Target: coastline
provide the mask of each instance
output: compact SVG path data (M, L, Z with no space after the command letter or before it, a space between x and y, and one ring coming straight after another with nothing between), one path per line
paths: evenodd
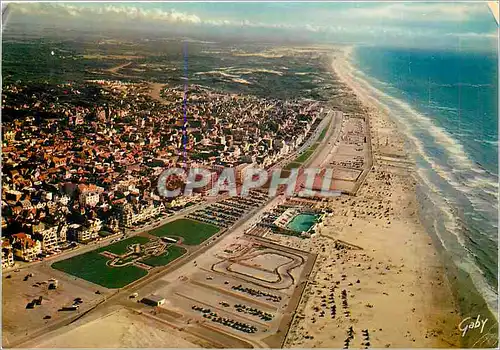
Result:
M468 276L460 276L459 281L451 279L449 270L456 269L451 258L447 259L447 252L425 226L414 167L405 149L405 136L390 113L386 113L377 104L369 88L355 78L349 58L354 48L348 47L335 57L332 68L342 87L347 111L362 111L368 115L366 137L373 148L364 154L373 154L373 166L352 196L343 196L329 203L316 204L333 210L332 215L327 217L311 239L273 235L272 240L282 242L286 246L314 252L318 258L299 306L284 347L342 347L350 326L355 335L349 347L443 348L458 347L489 347L491 339L482 340L474 330L462 337L458 326L464 318L477 315L477 309L464 310L457 300L469 296L470 291L459 287L468 283L474 285ZM205 346L181 337L177 331L160 331L151 319L144 331L139 325L144 322L142 313L127 313L126 308L102 317L108 322L112 319L113 327L110 337L95 338L92 347L108 342L109 347L124 346L145 346L137 340L137 335L146 337L148 347L163 342L171 336L176 347L188 347ZM85 341L85 332L100 326L98 322L86 319L56 331L37 346L49 347L59 343L73 344L75 335ZM330 317L330 303L334 298L337 309L337 317ZM364 330L369 330L369 344L365 343ZM320 317L315 308L328 311ZM481 296L477 292L474 297L479 305ZM488 332L494 322L490 321L485 328ZM184 276L180 271L174 279ZM334 140L332 135L325 139Z
M303 249L319 250L314 281L309 286L308 296L302 301L284 347L343 347L349 327L353 327L357 347L362 337L361 330L368 330L370 335L369 347L424 348L438 348L461 347L463 342L458 326L462 319L442 262L434 242L420 222L413 165L407 158L404 138L393 121L371 101L370 97L353 78L348 60L353 48L346 47L336 54L331 67L333 72L356 96L369 113L374 161L374 165L356 196L341 199L333 202L334 215L327 219L318 239L311 240L309 248L302 242L294 242ZM342 304L337 302L337 317L331 321L329 316L317 318L314 309L323 305L323 296L330 293L332 285L336 285L335 294L345 289L349 307L340 309ZM340 240L363 248L363 250L334 250L334 240ZM344 309L349 311L349 316L344 317ZM293 239L287 238L289 245Z
M434 284L431 294L441 295L445 298L454 300L446 307L455 312L460 319L455 318L456 325L455 329L458 329L458 322L467 317L475 318L479 315L491 321L484 334L477 332L469 332L463 337L458 337L458 341L462 347L496 347L498 336L498 330L496 316L484 298L477 289L472 276L455 265L449 252L444 248L443 243L427 226L424 218L425 212L425 203L421 203L422 198L417 198L419 182L418 177L414 172L416 167L412 160L410 168L412 184L408 189L400 194L415 210L409 216L402 213L401 220L415 218L414 225L418 234L430 239L432 243L428 243L428 253L433 255L433 259L422 265L426 269L434 268L436 273L442 278L443 286ZM404 135L404 126L396 120L391 119L390 113L381 106L377 104L375 98L370 95L370 87L356 80L353 74L354 68L350 60L354 47L344 47L340 49L341 55L333 60L331 69L336 76L351 89L364 106L369 109L372 128L372 139L375 167L382 168L385 153L391 153L408 156L405 148L406 144L406 135ZM439 298L428 298L428 305L434 308ZM389 140L389 149L381 146L381 141L386 141ZM408 230L411 225L407 224ZM377 148L377 137L379 140Z

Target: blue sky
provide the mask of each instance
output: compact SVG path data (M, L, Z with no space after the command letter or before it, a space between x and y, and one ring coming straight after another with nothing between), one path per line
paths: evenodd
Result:
M129 28L133 26L146 27L158 34L164 32L168 34L174 27L177 32L183 30L190 35L197 33L223 37L228 34L259 38L272 37L295 38L306 41L326 43L347 43L421 47L432 46L452 47L458 45L465 47L490 49L496 46L498 27L485 3L388 3L325 3L313 2L291 3L246 3L242 2L226 3L81 3L60 2L44 4L12 4L10 19L31 22L36 21L52 25L90 27L123 26Z

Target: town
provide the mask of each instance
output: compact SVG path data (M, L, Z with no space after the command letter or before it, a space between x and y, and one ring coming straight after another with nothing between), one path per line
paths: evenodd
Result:
M16 260L30 262L113 235L122 235L130 228L154 222L202 200L209 187L197 189L192 197L162 198L157 191L157 178L165 167L175 166L204 168L212 173L214 182L225 167L234 167L239 182L245 169L252 166L268 168L293 154L308 138L318 125L325 109L319 102L308 100L283 100L258 98L247 95L230 94L195 85L185 94L184 87L164 87L156 97L149 84L99 80L55 85L43 84L15 84L4 86L2 100L3 132L2 213L2 268L12 267Z
M105 4L65 2L9 3L2 7L2 238L2 348L208 348L212 349L287 348L498 348L497 294L498 144L495 72L497 64L498 4L476 4L405 4L266 3L222 4L120 2Z

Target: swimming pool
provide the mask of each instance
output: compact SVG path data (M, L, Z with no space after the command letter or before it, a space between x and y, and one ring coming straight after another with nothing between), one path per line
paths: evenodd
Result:
M317 221L317 215L309 214L299 214L293 218L291 222L287 225L289 229L298 232L308 231Z

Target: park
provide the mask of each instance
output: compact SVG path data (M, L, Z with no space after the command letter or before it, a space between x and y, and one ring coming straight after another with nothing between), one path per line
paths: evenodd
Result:
M197 246L218 232L220 228L216 226L187 219L178 219L146 233L119 241L104 247L54 263L52 267L71 275L110 289L121 288L147 275L149 270L154 268L163 267L184 255L188 251L181 246ZM162 237L176 238L177 244L166 243Z

